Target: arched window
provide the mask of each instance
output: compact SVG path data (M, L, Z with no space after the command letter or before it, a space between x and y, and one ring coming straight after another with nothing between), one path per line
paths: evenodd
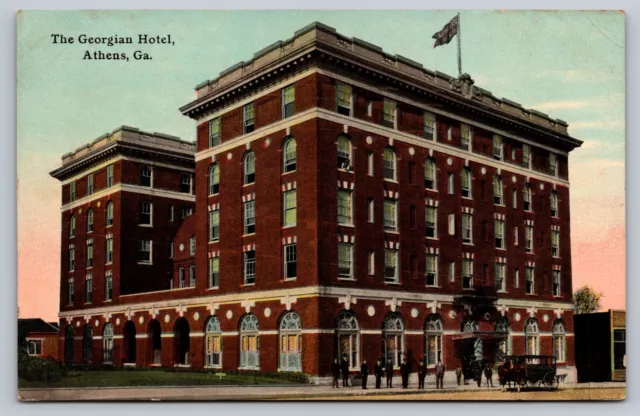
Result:
M73 364L74 360L74 329L72 325L68 325L65 331L64 350L64 354L65 364L69 365Z
M215 163L210 166L209 171L208 181L209 185L209 195L214 195L219 193L219 180L220 170L218 165L219 164Z
M71 215L69 219L69 237L74 237L76 233L76 219L75 215Z
M396 156L395 152L392 148L388 147L384 149L383 158L383 175L384 179L392 180L396 180Z
M505 355L510 355L512 350L510 330L510 326L509 322L507 318L504 317L497 320L496 321L494 329L496 333L498 333L505 338L500 339L498 346L498 350L502 357L498 357L498 361L502 361Z
M553 354L557 362L565 362L566 356L566 344L565 331L564 324L562 319L557 319L554 323L552 330L553 342Z
M205 367L221 368L222 364L222 350L221 348L222 334L220 321L218 317L212 315L209 319L206 325L205 332Z
M255 155L253 151L250 150L245 153L244 159L244 184L251 184L255 182Z
M259 326L257 317L252 314L246 314L241 321L240 330L241 343L240 348L240 368L245 369L259 369Z
M113 364L113 339L114 335L113 326L111 323L107 323L104 327L102 337L103 360L103 364Z
M385 358L385 362L391 361L395 369L398 368L404 355L404 327L402 317L396 313L390 313L384 318L382 330L383 342L383 357Z
M527 320L525 327L525 354L530 355L539 355L539 329L537 320L531 318Z
M425 188L427 189L436 190L436 163L432 158L428 158L425 162Z
M296 141L294 137L290 137L285 140L283 147L283 172L286 173L295 171L297 167L297 162Z
M337 168L352 171L352 150L351 141L345 136L342 135L338 137L337 144Z
M91 233L93 231L94 217L94 213L93 209L89 208L87 211L87 233Z
M93 340L92 335L92 329L90 324L86 324L84 328L83 335L83 364L90 364L92 361L92 344Z
M289 311L283 315L280 321L279 331L280 339L280 360L279 371L301 372L301 322L299 315L293 311Z
M441 357L443 325L442 320L437 314L430 314L425 321L425 364L434 366Z
M359 326L356 317L350 311L342 311L338 316L336 323L336 330L337 354L340 360L344 357L348 360L350 368L357 369L359 365Z
M113 207L113 202L109 201L106 206L106 225L107 227L113 225L114 212Z

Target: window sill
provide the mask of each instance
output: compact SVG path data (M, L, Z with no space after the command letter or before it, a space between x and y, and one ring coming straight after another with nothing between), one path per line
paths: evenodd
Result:
M401 234L397 231L391 230L384 230L384 232L390 234L397 235Z
M553 297L557 299L562 298L565 296L559 295L553 295Z
M354 281L352 282L358 281L355 278L351 277L342 277L338 276L338 280L347 281Z
M505 208L506 208L506 205L503 203L498 204L494 203L494 206Z
M75 235L71 235L73 236L69 236L69 239L71 239L75 238Z
M142 265L149 266L153 265L153 263L149 262L137 262L138 265Z
M105 266L108 266L113 264L113 262L109 262L105 263Z
M219 192L214 194L209 194L208 197L212 197L220 195L219 194Z
M135 367L137 366L136 363L123 363L123 366L128 367Z
M253 283L245 283L244 282L243 287L246 287L255 286L255 282Z
M282 230L287 229L294 228L298 225L297 224L294 224L290 225L285 225L281 227Z
M111 225L108 225L104 228L110 228L114 225L112 223Z
M462 244L466 246L473 246L475 245L471 242L463 242Z
M497 290L496 293L504 294L508 294L509 293L505 290Z
M256 184L254 183L256 182L251 182L253 183L249 183L243 184L242 188L248 187Z
M296 172L296 170L291 170L293 171L285 172L281 173L281 177L286 176L288 175Z
M527 296L536 296L539 294L533 293L526 293Z
M215 287L211 287L206 290L210 290L209 291L219 290L219 286L213 286Z
M92 302L85 302L84 305L92 305Z
M248 234L244 234L243 233L242 238L247 237L253 236L257 233L250 233Z
M558 259L558 260L562 258L558 256L552 256L553 259Z
M462 196L463 201L464 200L473 201L473 198L472 197L468 197Z
M88 266L87 265L86 270L92 270L93 268L93 266Z
M219 243L219 240L212 240L208 242L208 244L212 244Z
M464 288L461 290L466 291L472 291L475 289L472 287L468 288Z
M110 299L106 300L104 300L104 303L110 303L113 301Z
M436 189L430 188L426 188L425 186L425 190L430 191L436 193L438 193L438 190Z
M343 168L337 168L338 171L347 173L354 174L353 168L352 170L348 170Z
M435 285L425 285L426 288L437 289L441 289L442 287L443 286Z
M400 286L402 285L402 283L398 281L397 282L395 281L384 281L385 285L389 285Z
M525 251L525 254L528 255L535 255L535 253L531 251Z
M297 277L293 277L291 278L286 278L281 281L285 282L291 282L296 281Z
M174 366L174 367L183 368L191 368L191 365L189 364L177 364L175 365Z
M87 234L92 234L93 232L93 230L89 231L87 231Z
M353 228L355 228L355 225L353 224L342 223L338 223L338 226Z
M427 240L430 240L439 241L439 238L437 237L426 237Z
M383 178L384 182L392 183L394 184L398 184L398 181L395 179Z
M507 250L506 247L495 247L496 250L500 250L505 251Z

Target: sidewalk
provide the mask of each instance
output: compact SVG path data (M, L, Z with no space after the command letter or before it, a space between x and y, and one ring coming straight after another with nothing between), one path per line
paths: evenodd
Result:
M479 387L475 385L447 386L442 390L435 389L435 383L427 383L424 390L418 390L415 385L406 390L400 387L376 389L369 386L368 390L363 390L358 386L334 389L329 386L303 385L279 386L230 386L158 387L88 388L21 389L18 393L20 400L25 401L174 401L178 400L195 401L227 400L232 401L242 401L304 398L311 399L336 395L345 396L382 395L441 393L499 391L500 387ZM561 385L560 390L575 389L589 389L624 388L627 383L585 383Z

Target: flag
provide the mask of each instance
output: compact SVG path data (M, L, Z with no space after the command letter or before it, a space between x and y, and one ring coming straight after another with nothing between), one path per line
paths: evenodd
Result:
M435 39L434 48L441 45L448 44L458 32L459 24L459 18L457 14L456 16L449 21L443 28L443 29L433 35L432 38Z

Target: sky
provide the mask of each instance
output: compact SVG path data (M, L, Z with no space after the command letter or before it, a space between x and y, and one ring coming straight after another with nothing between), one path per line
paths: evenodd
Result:
M59 304L61 184L48 173L61 165L61 156L122 125L179 136L186 140L195 141L195 123L179 113L178 108L195 98L193 87L238 62L249 60L254 53L276 41L290 38L295 31L316 20L335 28L340 34L361 39L423 64L426 68L457 75L456 42L434 49L432 38L457 12L444 11L157 11L81 11L22 12L18 16L17 68L18 248L18 304L21 318L34 317L56 320ZM462 70L472 76L478 87L568 122L570 134L585 143L570 154L571 230L573 286L589 285L603 294L602 309L625 308L625 115L624 14L616 12L583 12L461 11ZM94 37L110 36L171 35L174 45L125 45L53 44L51 34L77 37L82 33ZM128 54L130 61L83 60L86 50ZM133 60L136 49L150 54L152 60Z

